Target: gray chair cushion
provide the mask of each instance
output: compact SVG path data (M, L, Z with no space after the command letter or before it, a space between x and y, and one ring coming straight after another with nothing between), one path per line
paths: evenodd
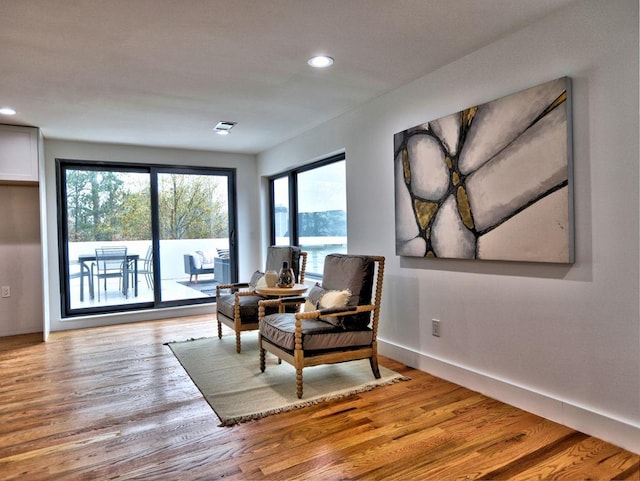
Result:
M264 275L265 274L261 271L258 270L253 273L251 278L248 284L254 289L257 285L259 281Z
M313 307L313 309L319 309L319 303L322 297L326 291L319 283L316 283L309 291L306 297L306 301L305 306Z
M287 262L295 275L296 283L299 279L300 263L300 255L301 249L296 246L270 246L267 253L266 270L272 270L279 272L282 267L284 262Z
M330 254L325 257L322 287L327 290L343 290L348 289L352 292L347 306L367 305L371 303L373 287L375 263L374 259L368 256L334 254ZM349 316L342 317L342 326L347 329L360 329L366 327L370 321L370 312Z
M239 296L241 323L253 324L258 322L258 301L264 298L258 296ZM218 312L231 319L234 319L235 311L235 295L231 294L225 294L227 295L222 295L216 300ZM267 307L265 311L267 313L272 313L277 312L277 307Z
M300 267L299 261L301 249L296 246L268 246L267 265L267 270L274 270L278 271L281 269L283 262L287 261L294 271L297 281ZM241 324L258 324L258 302L265 297L255 295L239 296ZM218 313L228 318L234 319L235 313L235 295L231 294L220 295L216 300ZM252 276L248 284L255 289L259 279L265 274L261 271L255 271ZM278 312L278 307L267 307L264 313L269 314ZM296 312L297 306L293 305L286 306L286 312Z
M337 350L367 346L371 345L373 338L373 331L368 328L361 330L346 330L323 321L304 319L303 324L303 333L302 342L305 355L312 354L311 351L318 351ZM260 326L260 334L274 344L288 351L293 352L295 343L295 314L277 313L265 317Z

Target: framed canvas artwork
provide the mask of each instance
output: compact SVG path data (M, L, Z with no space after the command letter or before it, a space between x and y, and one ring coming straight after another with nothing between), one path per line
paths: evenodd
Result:
M571 108L570 78L564 77L415 126L394 135L395 208L396 212L396 254L402 256L563 263L573 263Z

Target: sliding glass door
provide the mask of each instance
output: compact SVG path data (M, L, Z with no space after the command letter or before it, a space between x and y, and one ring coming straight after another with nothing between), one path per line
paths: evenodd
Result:
M57 160L60 230L59 234L63 316L69 316L147 308L211 302L215 300L215 285L219 282L231 282L235 268L235 245L233 237L235 218L234 196L235 171L231 169L176 168L166 166L99 163Z
M215 285L221 281L230 282L229 273L229 207L228 184L226 176L182 173L158 173L159 244L161 281L160 285L161 301L172 301L215 296ZM176 257L181 257L180 262L176 262Z

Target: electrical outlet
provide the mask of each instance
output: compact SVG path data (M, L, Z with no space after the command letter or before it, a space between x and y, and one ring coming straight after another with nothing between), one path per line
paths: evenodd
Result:
M440 337L441 332L440 327L440 320L436 319L432 319L432 336L436 337Z
M10 286L2 286L1 289L1 295L3 298L7 298L11 296Z

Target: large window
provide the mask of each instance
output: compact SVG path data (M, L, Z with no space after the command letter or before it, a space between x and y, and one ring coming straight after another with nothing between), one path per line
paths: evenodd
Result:
M344 153L336 156L270 177L271 235L271 243L277 245L299 245L309 253L307 264L307 272L310 277L322 275L325 256L330 253L347 253L346 175Z
M236 277L235 244L233 237L235 217L234 198L235 171L231 169L177 168L164 166L85 162L57 160L60 258L63 316L213 302L217 282L229 282Z

